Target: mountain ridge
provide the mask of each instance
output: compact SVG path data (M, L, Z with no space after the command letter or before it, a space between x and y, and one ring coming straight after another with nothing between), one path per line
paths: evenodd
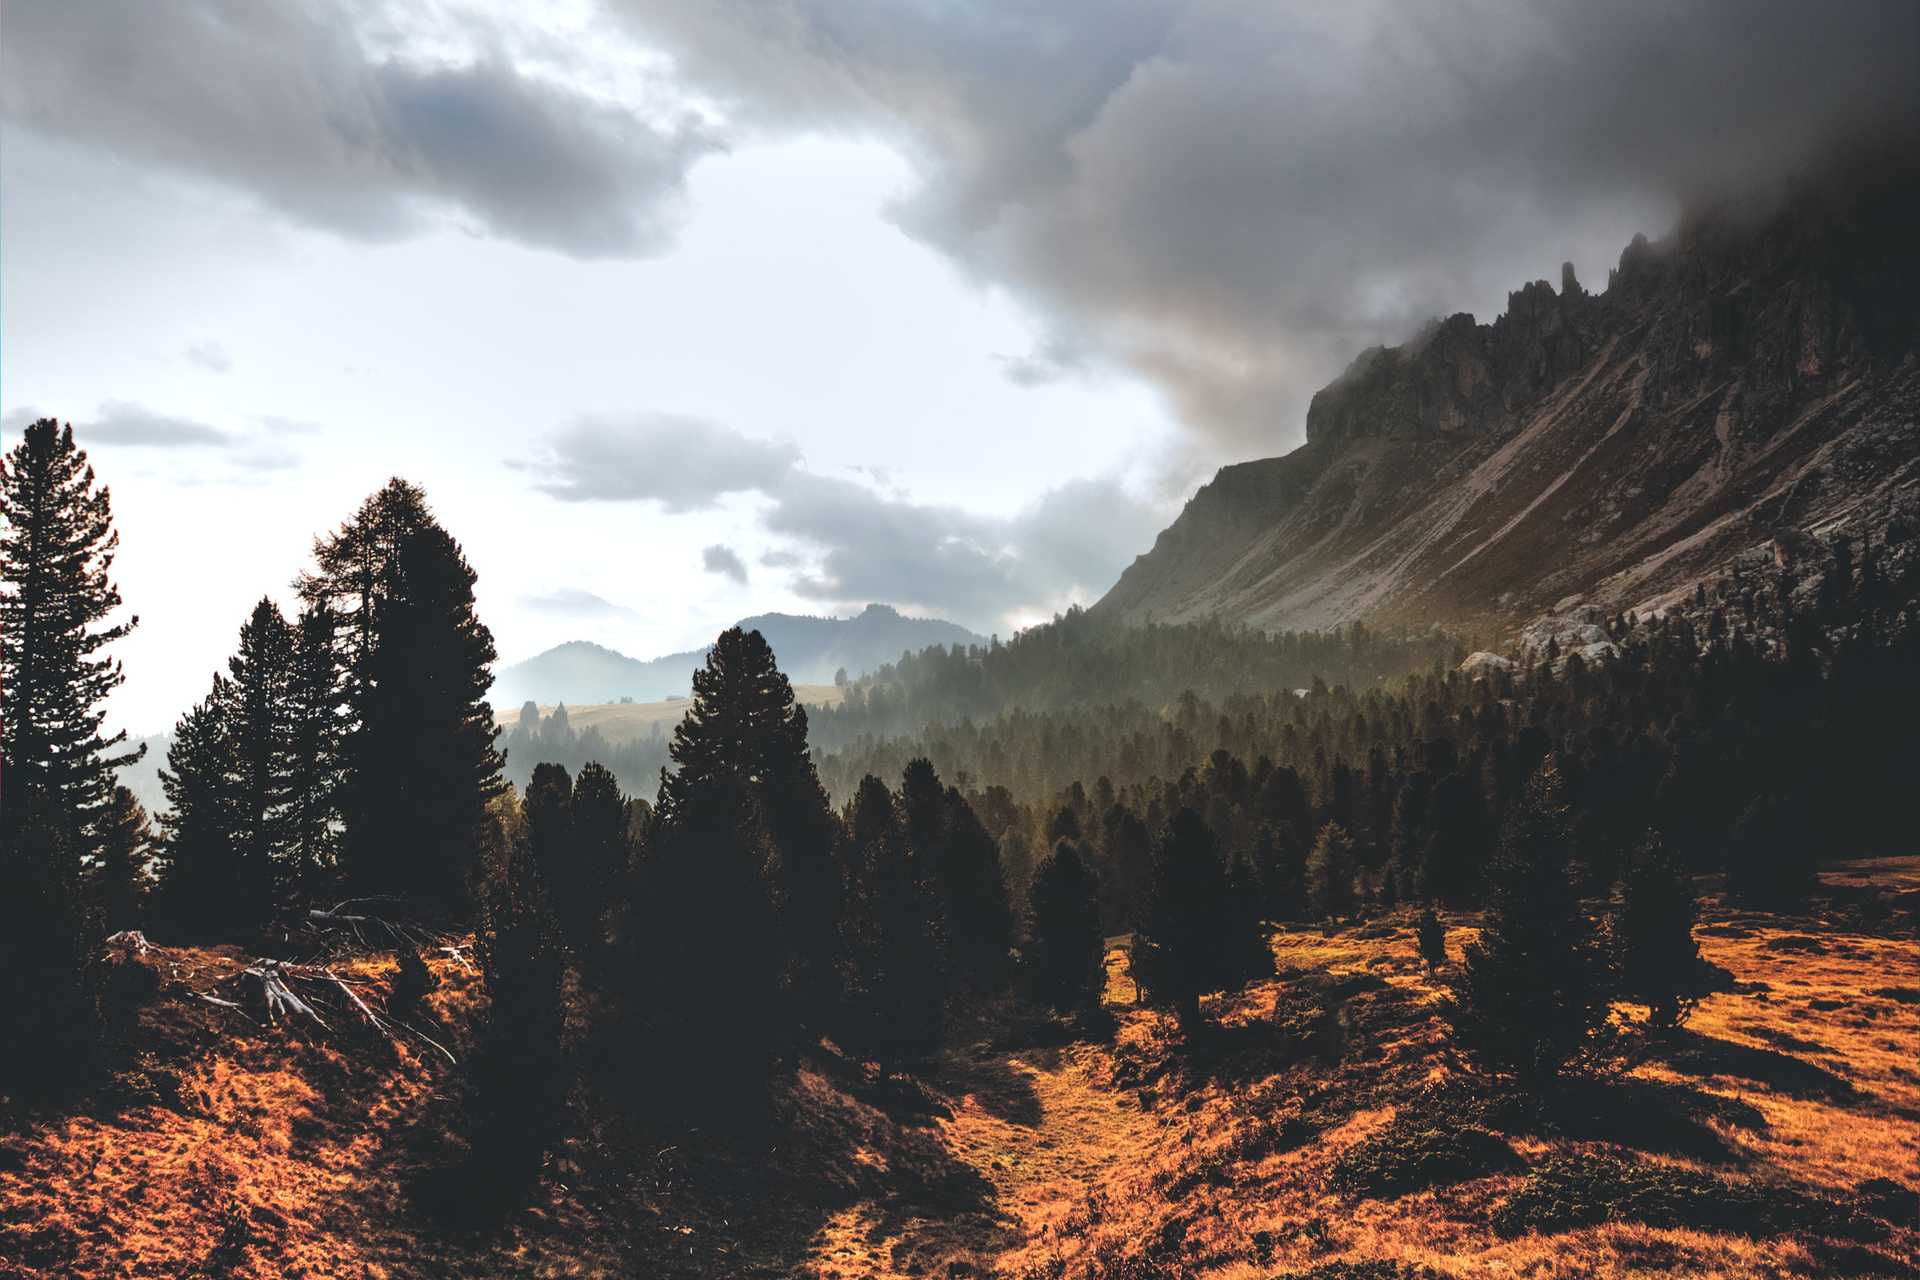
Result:
M949 621L904 616L891 606L876 603L848 618L764 613L737 622L742 630L759 630L771 645L784 673L795 683L828 684L842 667L853 678L899 657L902 652L935 645L986 644L988 639ZM692 671L704 661L706 648L683 651L648 660L636 659L591 641L569 641L499 671L491 697L497 709L507 709L529 700L540 704L616 702L622 698L651 702L690 693Z
M1093 609L1130 623L1216 616L1270 628L1317 628L1354 620L1513 626L1551 612L1656 608L1742 554L1771 555L1785 563L1835 527L1909 527L1920 490L1920 375L1915 356L1920 259L1909 230L1920 213L1920 175L1912 161L1797 187L1773 210L1725 206L1692 214L1664 241L1635 237L1600 294L1585 291L1567 265L1559 290L1537 280L1510 294L1506 312L1487 325L1464 313L1435 322L1409 344L1367 350L1310 402L1304 444L1288 454L1223 467Z

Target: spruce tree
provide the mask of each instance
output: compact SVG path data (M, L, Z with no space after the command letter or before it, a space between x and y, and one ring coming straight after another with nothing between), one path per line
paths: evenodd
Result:
M340 759L341 670L335 649L336 621L324 600L305 606L294 626L294 642L286 694L288 716L284 786L286 795L283 832L286 880L298 901L315 902L330 884L337 854Z
M489 1002L469 1069L473 1187L498 1207L520 1194L537 1175L543 1154L560 1133L569 1083L563 1041L563 954L533 845L537 824L532 813L524 829L508 838L508 853L502 872L486 894L484 916L475 943Z
M1662 1031L1683 1022L1692 1000L1700 991L1704 964L1692 932L1698 911L1690 877L1656 832L1649 833L1626 862L1608 932L1621 996L1646 1004L1651 1026Z
M228 736L235 774L235 838L239 861L245 872L239 927L265 922L298 884L284 858L287 813L289 809L288 773L291 715L288 697L295 638L281 611L269 599L261 599L241 629L237 651L229 661Z
M148 815L134 794L124 786L115 786L102 825L102 838L95 877L95 895L103 931L110 934L139 927L144 919L147 894L151 884L152 835Z
M659 1101L668 1114L747 1121L761 1114L773 1051L786 1028L778 1022L780 950L772 885L773 855L751 786L724 768L705 773L712 760L691 755L679 774L665 778L651 831L637 930L652 1042L664 1092Z
M599 764L590 762L581 769L572 790L572 818L585 899L572 925L575 948L586 958L596 958L605 943L604 926L607 913L623 892L631 858L630 805L613 774Z
M899 800L905 834L913 858L935 887L953 975L986 989L997 985L1004 976L1012 929L1011 913L997 846L958 790L943 786L929 760L916 757L904 770Z
M101 934L97 915L88 908L81 880L81 862L70 831L71 821L57 818L46 790L6 798L12 812L12 830L0 851L0 1045L0 1097L37 1099L57 1094L89 1081L99 1067L101 1030L96 961Z
M576 838L573 810L573 783L564 767L553 763L536 764L522 802L528 848L560 939L576 948L590 931L582 918L591 919L595 904Z
M1428 828L1423 848L1417 884L1421 897L1450 902L1466 898L1476 883L1483 851L1481 795L1470 778L1451 771L1434 784L1428 808Z
M1307 861L1306 874L1310 902L1314 916L1323 920L1336 920L1351 913L1355 903L1354 886L1355 860L1352 841L1345 828L1334 822L1328 822L1320 831Z
M1135 947L1137 975L1151 995L1174 1006L1182 1031L1190 1033L1199 1027L1199 1000L1202 994L1223 990L1253 976L1243 966L1254 949L1241 934L1249 926L1231 904L1227 868L1219 852L1213 832L1194 810L1182 807L1168 823L1155 846L1153 889ZM1270 953L1264 969L1272 973Z
M1735 824L1727 857L1726 889L1729 899L1744 907L1777 911L1804 908L1818 882L1815 856L1816 840L1798 804L1775 795L1754 799Z
M846 817L852 897L845 924L848 960L847 1011L841 1035L846 1047L894 1070L923 1058L937 1048L943 1026L947 979L943 929L938 899L930 869L922 866L910 837L911 815L878 778L865 777Z
M215 674L209 695L177 721L165 766L159 775L169 806L163 817L162 864L158 897L162 917L200 937L240 930L261 922L261 905L270 900L270 869L250 862L240 836L242 805L234 739L233 690L227 676Z
M1535 1088L1549 1079L1588 1044L1606 1021L1609 1009L1603 963L1593 944L1591 926L1580 905L1569 867L1572 836L1558 770L1550 756L1531 780L1504 827L1499 849L1487 867L1488 895L1478 940L1466 947L1452 993L1442 1009L1456 1039L1491 1072L1513 1076Z
M110 798L116 769L139 758L142 752L115 752L127 735L102 733L106 698L125 679L119 662L104 656L103 649L128 634L139 620L109 621L122 602L109 575L118 546L108 488L97 485L86 454L75 446L72 428L42 418L27 426L20 442L0 463L0 636L0 689L5 691L5 715L0 718L0 755L5 761L6 804L0 807L0 847L14 844L26 819L55 825L61 835L56 844L84 861L99 847L98 823Z
M1288 820L1264 823L1257 835L1252 857L1267 918L1277 921L1295 921L1305 918L1308 908L1306 863L1309 849L1301 831Z
M843 890L834 851L836 825L807 745L807 718L761 633L732 628L720 635L693 679L693 700L668 749L678 771L661 775L659 819L672 812L684 790L723 777L750 799L755 842L764 842L769 855L767 891L779 908L777 925L785 987L801 1020L818 1020L832 1007L838 964L839 908Z
M474 612L474 573L457 543L434 519L421 489L397 478L368 499L340 531L315 543L316 569L298 583L308 604L325 604L337 615L345 668L344 701L348 726L342 750L340 866L350 888L361 894L403 894L425 904L454 907L466 902L487 804L500 786L493 717L487 698L495 652L491 634Z
M1036 997L1064 1013L1098 1006L1104 987L1104 935L1099 915L1094 877L1079 849L1072 841L1061 840L1035 870L1029 898L1027 939L1022 951L1027 977Z

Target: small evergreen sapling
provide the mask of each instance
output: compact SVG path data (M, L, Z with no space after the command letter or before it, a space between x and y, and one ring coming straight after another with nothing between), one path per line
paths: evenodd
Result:
M1488 897L1478 941L1468 945L1443 1012L1457 1041L1493 1073L1513 1076L1532 1088L1544 1084L1590 1043L1608 1018L1609 1006L1603 961L1596 950L1568 868L1571 837L1558 771L1550 757L1533 777L1505 827L1498 852L1487 867Z

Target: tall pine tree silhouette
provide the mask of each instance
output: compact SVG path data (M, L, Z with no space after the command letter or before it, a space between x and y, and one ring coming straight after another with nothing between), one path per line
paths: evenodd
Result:
M245 871L243 924L264 921L281 901L288 870L283 859L289 798L288 767L291 719L289 689L294 650L294 633L277 606L267 599L259 601L241 630L237 652L229 661L230 701L230 743L236 775L236 838L240 862Z
M95 877L95 896L103 930L109 934L141 926L151 879L152 836L148 814L130 789L116 785L105 815Z
M817 1022L831 1009L837 976L840 903L844 891L834 853L835 823L807 745L807 718L761 633L734 628L722 633L693 677L693 701L669 748L678 772L663 775L655 821L662 822L679 808L687 789L723 778L751 799L750 817L769 854L767 890L778 905L778 934L785 985L800 1019Z
M249 864L240 835L242 809L234 739L233 688L226 675L215 674L208 696L177 720L165 765L159 775L169 806L163 815L162 854L158 899L159 913L166 921L201 936L242 929L255 922L268 887L267 869Z
M328 605L337 614L346 670L344 696L348 725L343 749L341 869L350 887L360 893L395 893L445 908L464 904L471 884L486 804L499 789L500 758L493 745L496 730L487 697L495 653L492 635L474 612L474 574L456 541L435 520L419 487L397 478L367 500L341 529L315 543L316 569L298 582L305 600Z
M677 769L663 772L650 833L638 934L659 1042L670 1046L669 1088L689 1103L746 1115L741 1109L761 1100L770 1055L786 1028L777 1016L783 952L792 956L795 938L812 935L817 922L796 920L797 913L830 909L809 893L782 892L821 865L833 875L830 847L811 848L802 809L808 783L819 789L805 750L805 721L762 636L735 628L721 634L693 678L693 700L668 749Z
M1253 945L1246 933L1259 927L1246 913L1236 910L1228 894L1228 870L1211 829L1193 809L1181 808L1168 823L1154 847L1154 886L1134 948L1137 975L1150 994L1174 1007L1183 1031L1190 1033L1200 1025L1199 1002L1201 995L1234 986L1260 971L1249 967L1257 954L1265 956L1265 972L1272 973L1271 953Z
M6 519L0 531L0 686L7 702L0 723L0 756L4 756L6 804L0 807L0 846L11 845L26 819L53 824L61 834L60 846L85 859L99 847L98 821L108 803L117 768L138 759L143 751L115 752L127 735L102 733L106 698L125 679L119 662L103 655L105 647L127 635L139 620L110 621L122 601L109 576L120 539L113 527L109 490L97 484L85 452L76 447L71 427L43 418L28 425L19 444L0 463L0 508Z
M847 813L848 862L853 893L845 925L848 952L847 1013L840 1036L846 1047L895 1069L925 1056L937 1047L943 1026L947 982L942 921L930 869L924 866L912 838L913 814L903 799L898 804L884 783L870 775L864 779ZM936 784L919 795L928 808L922 821L935 824L943 796Z
M126 737L101 733L107 695L124 680L119 664L101 650L130 631L138 620L110 621L122 602L109 576L117 545L107 488L99 486L70 429L44 418L28 425L20 442L0 463L0 662L0 757L4 757L4 803L0 805L0 1045L0 1091L17 1096L52 1091L87 1079L98 1060L99 1012L92 964L100 932L83 890L82 867L102 846L115 769L141 753L113 751Z
M1028 935L1023 950L1024 966L1035 995L1062 1013L1097 1006L1104 986L1104 942L1094 877L1079 847L1064 839L1036 867L1029 896Z
M335 648L336 620L323 600L304 607L295 625L293 650L286 694L287 710L284 840L287 877L299 900L313 902L330 883L336 858L340 761L341 671Z

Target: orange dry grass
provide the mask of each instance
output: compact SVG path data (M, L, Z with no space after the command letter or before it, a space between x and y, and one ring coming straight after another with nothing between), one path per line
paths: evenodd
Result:
M241 1015L198 1002L190 995L240 967L223 952L163 952L173 980L159 1003L143 1015L153 1037L191 1050L177 1075L177 1106L139 1105L108 1116L74 1115L37 1132L18 1166L0 1173L0 1259L17 1258L18 1274L174 1277L217 1256L224 1235L231 1243L233 1277L290 1277L386 1274L378 1265L361 1266L331 1227L343 1208L367 1191L367 1172L391 1129L418 1106L443 1066L402 1045L369 1064L364 1045L323 1039L325 1032L261 1027ZM437 1001L444 1010L466 999L466 980L449 963ZM390 962L368 961L339 967L344 978L366 979L390 974ZM342 1097L351 1097L352 1114L340 1115Z
M1520 1179L1507 1173L1394 1198L1345 1198L1329 1189L1328 1173L1343 1152L1383 1130L1421 1085L1460 1073L1436 1014L1442 983L1418 961L1407 917L1356 928L1284 931L1273 941L1281 975L1206 1007L1220 1027L1209 1053L1185 1054L1164 1014L1138 1006L1120 948L1109 956L1107 1002L1119 1025L1110 1041L1070 1040L1009 1001L963 1008L943 1057L915 1083L884 1080L823 1050L776 1087L774 1137L764 1144L695 1136L655 1141L583 1098L579 1123L528 1207L495 1236L450 1236L408 1207L409 1181L446 1158L445 1134L457 1126L458 1073L430 1050L391 1050L369 1037L257 1028L171 988L143 1014L143 1032L179 1071L181 1103L49 1121L0 1148L0 1275L188 1276L226 1259L234 1276L914 1276L1099 1277L1146 1254L1210 1280L1261 1280L1333 1260L1397 1259L1453 1276L1560 1277L1850 1275L1861 1261L1793 1236L1766 1238L1623 1223L1504 1240L1487 1221ZM1702 1001L1686 1030L1693 1060L1649 1061L1629 1077L1746 1102L1764 1126L1704 1120L1706 1138L1724 1149L1714 1171L1838 1195L1875 1176L1920 1184L1920 959L1912 939L1857 932L1840 923L1714 913L1700 930L1704 952L1745 985ZM479 994L471 976L442 961L434 1011L457 1053ZM1519 1138L1513 1146L1530 1163L1573 1149L1686 1165L1684 1155L1586 1140ZM238 962L221 952L165 953L198 986ZM1919 859L1872 869L1890 879L1920 875ZM1920 1229L1886 1243L1886 1257L1920 1248ZM1465 917L1450 921L1451 956L1474 934ZM383 983L391 966L368 960L351 974ZM1328 1012L1314 1001L1328 974L1339 983Z

